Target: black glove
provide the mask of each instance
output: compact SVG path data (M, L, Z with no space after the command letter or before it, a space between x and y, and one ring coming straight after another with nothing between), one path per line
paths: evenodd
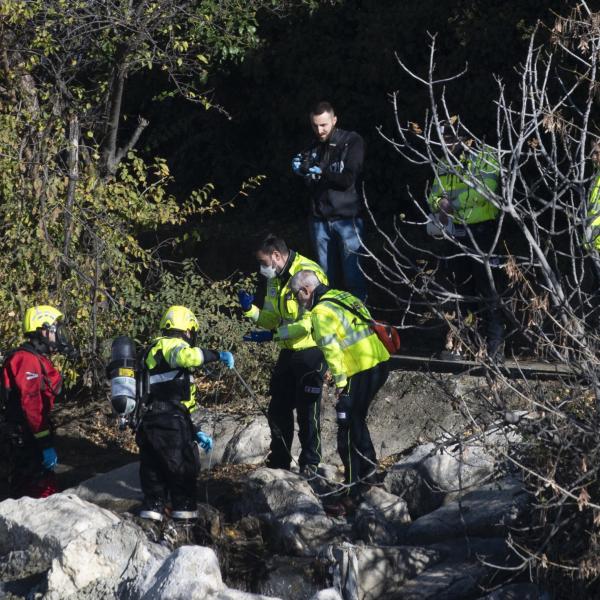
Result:
M338 401L335 406L337 418L338 425L348 425L350 421L352 400L350 395L343 393L338 397Z

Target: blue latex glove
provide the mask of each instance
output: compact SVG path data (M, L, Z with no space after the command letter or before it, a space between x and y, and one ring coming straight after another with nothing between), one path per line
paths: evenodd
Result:
M48 448L46 448L42 451L43 459L42 463L44 468L48 470L52 470L57 465L58 461L57 455L55 450L52 446Z
M322 173L322 169L318 166L314 166L309 168L308 173L306 176L312 179L318 179L321 177Z
M201 448L207 453L213 448L213 442L212 437L200 431L196 433L196 437Z
M219 360L225 364L229 369L233 369L235 363L234 358L232 353L227 351L223 351L219 352Z
M260 330L258 331L252 331L248 334L243 337L243 340L247 342L255 342L260 343L270 341L273 339L273 332L264 330Z
M301 154L298 154L293 157L291 165L292 165L292 170L294 174L301 175L300 170L302 159Z
M244 290L240 290L238 293L239 302L241 307L244 312L247 312L252 306L255 296Z

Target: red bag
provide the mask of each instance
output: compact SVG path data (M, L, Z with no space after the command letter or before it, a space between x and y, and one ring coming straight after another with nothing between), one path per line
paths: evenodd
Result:
M393 354L397 353L400 348L401 344L400 336L396 328L386 322L376 321L372 320L370 324L371 329L372 329L389 353Z
M377 336L386 349L391 354L396 353L400 348L401 344L400 335L395 327L383 321L375 321L364 316L359 311L335 298L325 298L321 301L327 302L331 302L344 308L365 322L369 323L370 328Z

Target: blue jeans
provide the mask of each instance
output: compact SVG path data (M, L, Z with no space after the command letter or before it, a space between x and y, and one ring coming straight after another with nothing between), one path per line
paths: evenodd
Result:
M360 269L360 253L362 249L361 241L364 231L364 221L360 218L351 218L327 221L310 218L309 223L309 232L319 265L326 271L331 287L348 291L361 300L365 301L367 293L365 277Z

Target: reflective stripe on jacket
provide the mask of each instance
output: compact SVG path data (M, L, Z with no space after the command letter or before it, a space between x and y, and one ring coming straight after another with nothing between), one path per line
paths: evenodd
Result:
M485 198L485 192L492 193L496 192L499 186L499 164L491 151L485 150L472 157L461 156L460 165L453 166L456 174L448 167L439 166L427 202L434 213L439 212L439 203L445 195L455 209L451 216L455 224L473 224L495 219L500 210Z
M294 257L288 269L282 275L268 280L264 303L262 310L254 305L244 314L253 320L259 326L268 330L275 330L274 340L283 348L297 350L316 346L311 334L310 312L301 310L289 287L290 278L301 270L310 270L314 272L319 280L324 284L328 283L327 277L322 269L317 263L294 252Z
M333 298L351 307L370 319L369 312L362 302L349 293L336 290L327 290L311 310L311 319L313 330L313 336L317 344L322 351L338 388L342 388L346 386L350 377L355 374L369 369L384 361L389 360L390 355L377 336L371 329L368 323L337 304L332 302L327 302L327 298Z
M150 403L154 399L165 402L180 402L192 414L198 407L196 400L196 389L191 370L204 365L204 356L202 350L197 347L191 347L189 343L180 337L162 337L155 340L147 354L145 362L149 370L150 396Z

